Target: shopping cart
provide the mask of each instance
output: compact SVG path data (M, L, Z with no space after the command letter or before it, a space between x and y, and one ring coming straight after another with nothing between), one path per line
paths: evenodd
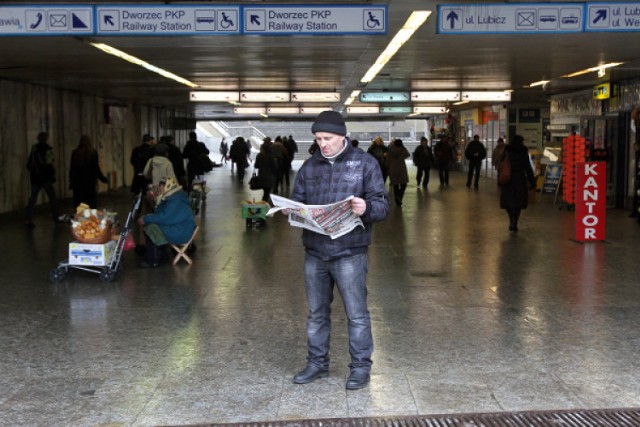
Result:
M59 263L57 267L51 270L49 274L49 278L52 282L57 283L61 282L65 277L73 269L81 270L99 274L100 280L107 283L112 281L122 272L122 255L124 251L124 246L127 236L132 230L136 215L139 210L143 193L139 193L135 198L124 225L119 233L108 262L104 265L95 266L71 264L69 259Z

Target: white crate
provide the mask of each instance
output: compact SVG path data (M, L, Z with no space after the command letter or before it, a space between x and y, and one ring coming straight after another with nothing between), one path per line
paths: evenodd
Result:
M108 242L103 244L91 244L75 242L71 242L69 245L69 264L72 265L99 266L105 266L109 264L114 253L116 244L114 240Z

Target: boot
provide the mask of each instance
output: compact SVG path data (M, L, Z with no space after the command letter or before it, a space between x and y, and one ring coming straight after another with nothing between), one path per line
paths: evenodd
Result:
M514 230L512 231L517 232L518 230L518 221L520 216L521 210L522 209L514 209L514 226L513 224Z
M510 224L509 225L509 231L512 232L517 232L517 219L515 213L512 209L508 209L507 212L508 212Z

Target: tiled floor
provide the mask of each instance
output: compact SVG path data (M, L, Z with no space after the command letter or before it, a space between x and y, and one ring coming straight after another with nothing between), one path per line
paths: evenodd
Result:
M339 298L334 302L331 376L308 385L292 385L292 375L304 366L306 351L301 231L289 227L284 216L272 218L265 229L247 230L240 216L240 201L262 195L235 184L228 168L220 168L207 176L211 190L202 213L202 229L194 264L140 270L135 254L126 252L123 279L104 285L95 274L78 271L56 286L48 281L48 273L65 255L70 237L68 227L49 224L46 208L37 216L35 230L24 229L20 220L6 214L0 225L4 248L0 262L0 426L136 426L337 417L384 416L461 412L640 407L640 283L640 225L619 210L607 211L607 242L582 245L573 241L573 213L554 206L552 196L540 197L523 214L518 235L508 234L506 213L498 208L498 195L494 180L482 179L479 191L467 191L462 173L453 173L451 188L440 189L434 174L428 191L409 186L402 209L393 206L387 220L374 228L374 243L370 250L368 282L375 343L373 376L369 388L349 393L344 387L349 365L345 319ZM106 194L99 199L125 215L130 202L130 193Z

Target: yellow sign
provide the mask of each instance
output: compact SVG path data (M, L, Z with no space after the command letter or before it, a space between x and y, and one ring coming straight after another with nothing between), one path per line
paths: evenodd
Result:
M610 88L610 83L604 83L594 87L593 92L594 99L601 100L608 99L611 97Z

